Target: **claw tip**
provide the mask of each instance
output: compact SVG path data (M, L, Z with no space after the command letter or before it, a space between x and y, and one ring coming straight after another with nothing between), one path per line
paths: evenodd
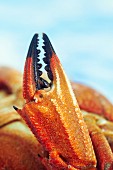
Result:
M19 109L15 106L12 107L17 111Z
M34 35L31 41L28 52L27 57L32 57L32 56L36 51L38 44L38 34L37 33L35 34ZM40 53L40 51L37 52Z

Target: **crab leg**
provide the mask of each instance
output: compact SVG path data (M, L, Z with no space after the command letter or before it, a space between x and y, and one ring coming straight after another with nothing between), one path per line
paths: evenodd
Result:
M113 168L113 154L107 140L101 130L96 124L95 120L91 118L92 117L88 115L86 116L85 117L85 121L88 127L89 132L93 145L94 149L97 159L97 164L98 162L97 166L99 170L112 170Z

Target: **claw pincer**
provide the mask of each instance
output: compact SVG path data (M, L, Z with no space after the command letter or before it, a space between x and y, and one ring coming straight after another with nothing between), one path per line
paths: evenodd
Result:
M42 161L47 168L55 170L56 169L60 170L61 169L95 169L96 165L96 161L95 156L92 144L89 135L87 127L84 121L83 116L80 110L74 95L70 84L68 80L60 62L51 44L51 43L46 34L43 34L43 39L44 43L43 50L45 51L43 60L45 65L45 69L47 74L47 78L45 79L42 74L41 68L42 66L40 62L40 51L38 48L39 39L38 38L38 34L35 34L31 42L27 56L24 70L23 91L23 95L26 102L22 110L20 109L17 110L19 114L23 117L27 124L31 129L34 134L43 147L46 156L42 158Z

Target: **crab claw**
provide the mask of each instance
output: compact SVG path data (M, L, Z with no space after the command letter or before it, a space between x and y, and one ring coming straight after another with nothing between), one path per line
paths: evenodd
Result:
M55 52L46 34L43 34L44 46L43 45L44 53L45 51L43 60L45 64L45 69L47 72L47 78L43 78L42 73L40 70L41 66L39 56L40 51L38 49L38 34L35 34L31 42L28 53L25 65L24 74L23 95L26 102L22 110L18 109L18 113L23 117L30 128L38 140L42 145L46 156L41 160L47 167L51 167L54 169L71 169L69 170L90 168L95 169L96 163L95 155L93 149L91 141L89 135L87 127L84 121L83 116L80 110L76 100L69 81Z
M43 72L39 69L42 67L42 64L38 62L41 60L39 58L40 50L36 48L38 48L39 41L38 36L38 34L35 34L32 39L28 52L25 64L24 72L23 89L23 96L27 103L28 102L32 100L33 100L34 92L35 94L36 90L40 90L40 89L49 87L49 83L41 77L42 73Z

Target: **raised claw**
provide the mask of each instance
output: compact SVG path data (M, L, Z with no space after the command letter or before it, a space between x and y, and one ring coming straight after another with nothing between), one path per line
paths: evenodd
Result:
M47 162L52 169L70 169L74 169L89 168L95 169L96 163L95 155L93 149L91 141L89 135L87 127L84 121L83 116L80 110L76 100L70 84L67 77L57 56L51 44L49 39L46 34L43 34L44 45L43 48L45 52L45 56L43 60L46 64L45 69L47 73L49 81L43 78L42 75L39 64L40 59L39 58L39 50L37 49L38 43L38 34L35 34L31 42L28 53L25 65L24 74L23 95L26 101L26 103L22 110L17 109L18 113L23 117L30 128L38 140L42 145L44 149L44 152L48 153L46 157L42 160L48 160ZM49 90L45 89L49 88Z

